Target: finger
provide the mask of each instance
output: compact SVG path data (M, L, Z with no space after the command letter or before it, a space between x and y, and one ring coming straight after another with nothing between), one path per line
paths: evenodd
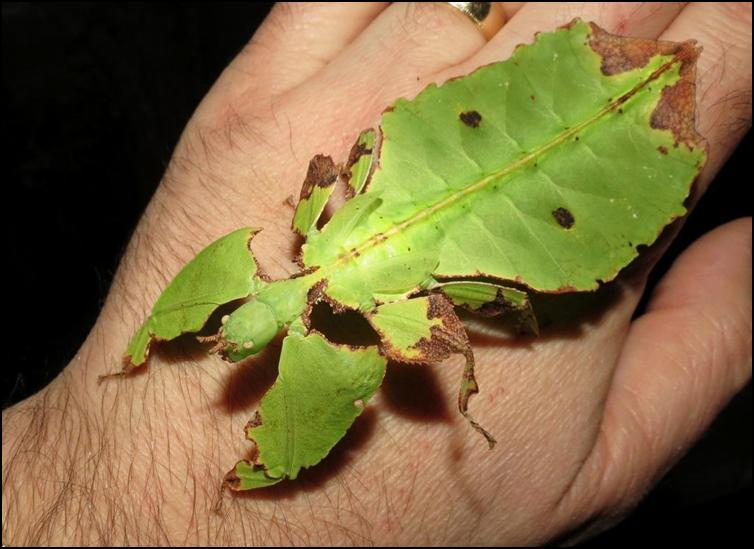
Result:
M386 2L329 3L315 2L281 2L276 4L249 42L224 71L213 87L198 113L199 117L211 118L227 104L238 105L244 102L268 101L304 82L332 60L365 29L380 12L387 6Z
M584 497L589 494L599 494L598 508L628 510L653 482L672 465L702 432L725 404L751 378L751 277L751 218L729 223L704 236L681 255L657 287L645 314L634 321L629 332L609 392L599 438L587 465L583 483L571 496Z
M709 147L708 161L699 183L700 190L704 189L732 152L751 125L752 105L752 68L751 3L719 3L689 4L660 37L664 40L680 41L695 38L703 48L697 67L698 130L707 139Z
M382 13L342 56L344 65L358 65L366 61L371 68L374 63L380 68L390 69L391 74L401 75L407 69L420 77L461 62L484 46L487 42L481 29L467 16L446 2L410 2L406 3L395 3ZM488 17L487 21L497 21L501 28L505 21L519 11L525 3L493 2L491 7L496 13Z
M660 34L682 10L684 3L659 3L637 2L615 3L591 3L564 3L554 4L526 3L506 25L505 31L499 33L461 68L461 72L467 72L479 66L508 58L517 44L531 42L535 31L548 31L565 24L578 17L583 20L595 22L609 32L645 38L657 38Z
M369 25L388 4L383 2L337 3L316 2L278 2L244 50L230 65L231 70L240 72L243 76L248 75L269 93L276 95L304 81L328 63Z
M324 73L320 81L322 86L330 86L335 82L343 83L343 75L349 75L349 91L367 93L373 96L377 92L395 89L395 83L402 85L409 83L416 87L416 79L456 64L470 56L486 43L482 33L471 19L457 9L439 2L423 3L411 2L393 4L382 12L339 57Z
M506 18L506 20L510 20L527 2L500 2L503 8Z

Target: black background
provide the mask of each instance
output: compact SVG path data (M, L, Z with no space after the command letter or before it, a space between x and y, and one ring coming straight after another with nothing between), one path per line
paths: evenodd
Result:
M5 287L10 294L3 337L7 354L2 373L2 403L5 408L45 386L70 360L94 323L122 252L167 163L182 128L219 73L246 42L269 9L269 3L212 3L190 4L2 4L4 197L3 202L3 248L10 278ZM680 462L626 522L588 543L726 543L751 539L751 384L734 400L690 454ZM749 135L694 213L657 271L659 275L686 245L720 223L752 213L743 189L745 164L751 141Z

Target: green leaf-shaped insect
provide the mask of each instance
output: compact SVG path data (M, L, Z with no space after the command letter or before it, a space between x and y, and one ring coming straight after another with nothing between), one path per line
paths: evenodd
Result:
M164 292L126 350L124 372L145 364L151 342L199 331L219 305L243 302L224 318L213 349L234 363L258 352L279 332L286 329L277 381L262 400L260 409L245 431L257 446L255 462L239 461L225 479L232 489L242 490L273 485L321 461L344 434L381 383L387 360L432 364L459 352L467 358L458 399L459 410L492 446L495 440L468 414L468 397L479 390L474 377L474 358L463 326L453 309L456 305L488 315L515 311L524 324L536 332L536 321L525 289L545 293L591 291L612 278L637 256L637 246L650 245L669 222L685 214L684 202L705 160L705 150L694 128L696 47L693 42L669 43L611 36L595 25L576 21L553 32L538 35L533 45L519 46L510 58L439 86L431 85L412 100L399 100L384 112L379 127L362 132L344 166L321 154L311 161L293 220L293 229L307 238L300 256L302 271L289 279L270 282L259 277L248 244L256 229L240 229L211 244L180 272ZM381 338L378 346L356 348L332 343L310 326L311 309L319 301L361 313ZM319 231L316 224L337 182L344 182L350 198Z

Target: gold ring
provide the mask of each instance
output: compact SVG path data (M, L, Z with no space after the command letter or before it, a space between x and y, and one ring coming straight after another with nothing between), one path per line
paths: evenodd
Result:
M460 11L470 18L477 26L488 41L503 27L505 21L505 15L502 8L498 2L443 2Z

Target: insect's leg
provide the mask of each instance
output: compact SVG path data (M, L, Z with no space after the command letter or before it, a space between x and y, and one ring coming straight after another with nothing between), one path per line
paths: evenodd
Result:
M295 211L292 223L292 229L304 237L315 227L333 191L340 176L340 167L335 164L330 156L316 155L310 162Z
M376 167L378 161L380 142L380 135L372 128L362 131L351 150L343 174L346 185L346 191L349 196L353 196L362 192L368 184Z
M462 307L476 314L488 317L513 313L517 316L519 330L533 334L538 336L539 330L538 322L533 310L527 293L518 289L488 282L468 281L455 281L451 282L441 282L434 285L431 289L440 291L450 299L454 305Z
M474 356L464 326L456 314L452 303L446 296L439 294L430 295L382 305L366 315L368 320L381 337L381 350L388 358L402 362L425 363L439 363L454 353L463 354L466 360L458 397L459 410L472 426L486 438L491 448L495 444L495 440L490 433L480 426L468 411L468 402L471 395L477 393L479 389L474 373Z
M283 342L277 380L261 401L260 410L246 426L246 436L256 444L255 459L238 462L225 478L225 484L234 490L244 490L268 486L287 478L295 479L302 468L310 467L320 462L346 433L381 383L384 376L386 360L375 347L357 348L332 343L315 331L307 335L297 331L290 331Z

